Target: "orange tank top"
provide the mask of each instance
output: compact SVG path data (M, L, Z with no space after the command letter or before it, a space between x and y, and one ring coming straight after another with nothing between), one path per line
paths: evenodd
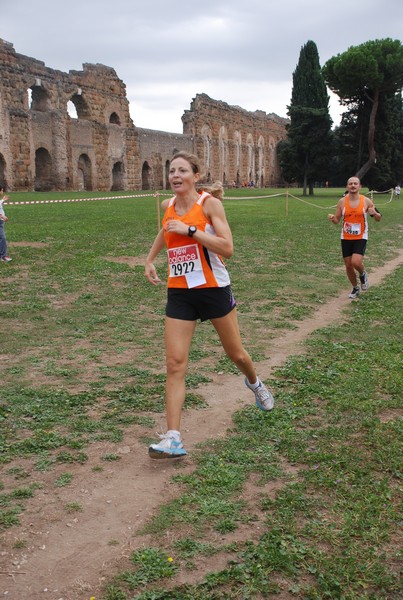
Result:
M351 240L368 239L368 230L367 215L365 209L365 197L361 194L358 207L351 207L349 201L349 194L345 198L345 204L342 213L343 218L341 235L341 239Z
M168 275L167 288L201 288L224 287L230 284L230 278L221 256L209 250L195 240L188 236L166 232L166 225L171 219L179 220L189 226L194 225L200 230L211 235L216 235L212 224L203 211L203 203L209 195L204 191L188 213L179 217L175 210L176 197L171 198L163 218L162 223L164 230L164 236L168 257Z

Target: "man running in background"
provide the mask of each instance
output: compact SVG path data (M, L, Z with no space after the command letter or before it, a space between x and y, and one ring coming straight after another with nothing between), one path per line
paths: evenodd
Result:
M361 183L359 178L354 176L348 179L346 188L348 193L339 200L334 214L328 214L328 219L336 225L342 220L341 239L342 254L344 259L347 276L353 287L348 297L352 299L357 298L361 290L364 291L368 289L368 278L365 270L363 261L368 237L368 226L367 215L374 217L376 221L380 221L382 215L376 208L373 201L360 193L361 187ZM356 278L358 273L359 282Z

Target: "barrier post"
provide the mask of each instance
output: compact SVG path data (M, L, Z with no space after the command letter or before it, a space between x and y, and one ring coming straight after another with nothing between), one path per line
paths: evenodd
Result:
M289 194L288 189L287 187L286 194L286 216L288 216L288 198Z
M160 216L160 207L159 198L159 194L160 193L156 192L156 196L157 214L157 229L158 233L161 227Z

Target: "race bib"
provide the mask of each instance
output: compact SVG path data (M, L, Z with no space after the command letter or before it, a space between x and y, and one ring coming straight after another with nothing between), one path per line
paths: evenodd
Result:
M345 233L352 235L360 235L361 233L361 224L359 223L353 223L345 222L343 228Z
M198 245L196 244L192 244L190 245L168 249L167 252L168 256L169 276L172 277L187 276L202 270L202 265L200 257Z

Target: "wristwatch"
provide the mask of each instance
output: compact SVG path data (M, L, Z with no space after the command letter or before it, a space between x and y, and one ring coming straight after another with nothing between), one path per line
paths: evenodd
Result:
M188 235L189 237L193 237L193 236L196 232L197 231L197 227L195 226L189 226L188 231Z

